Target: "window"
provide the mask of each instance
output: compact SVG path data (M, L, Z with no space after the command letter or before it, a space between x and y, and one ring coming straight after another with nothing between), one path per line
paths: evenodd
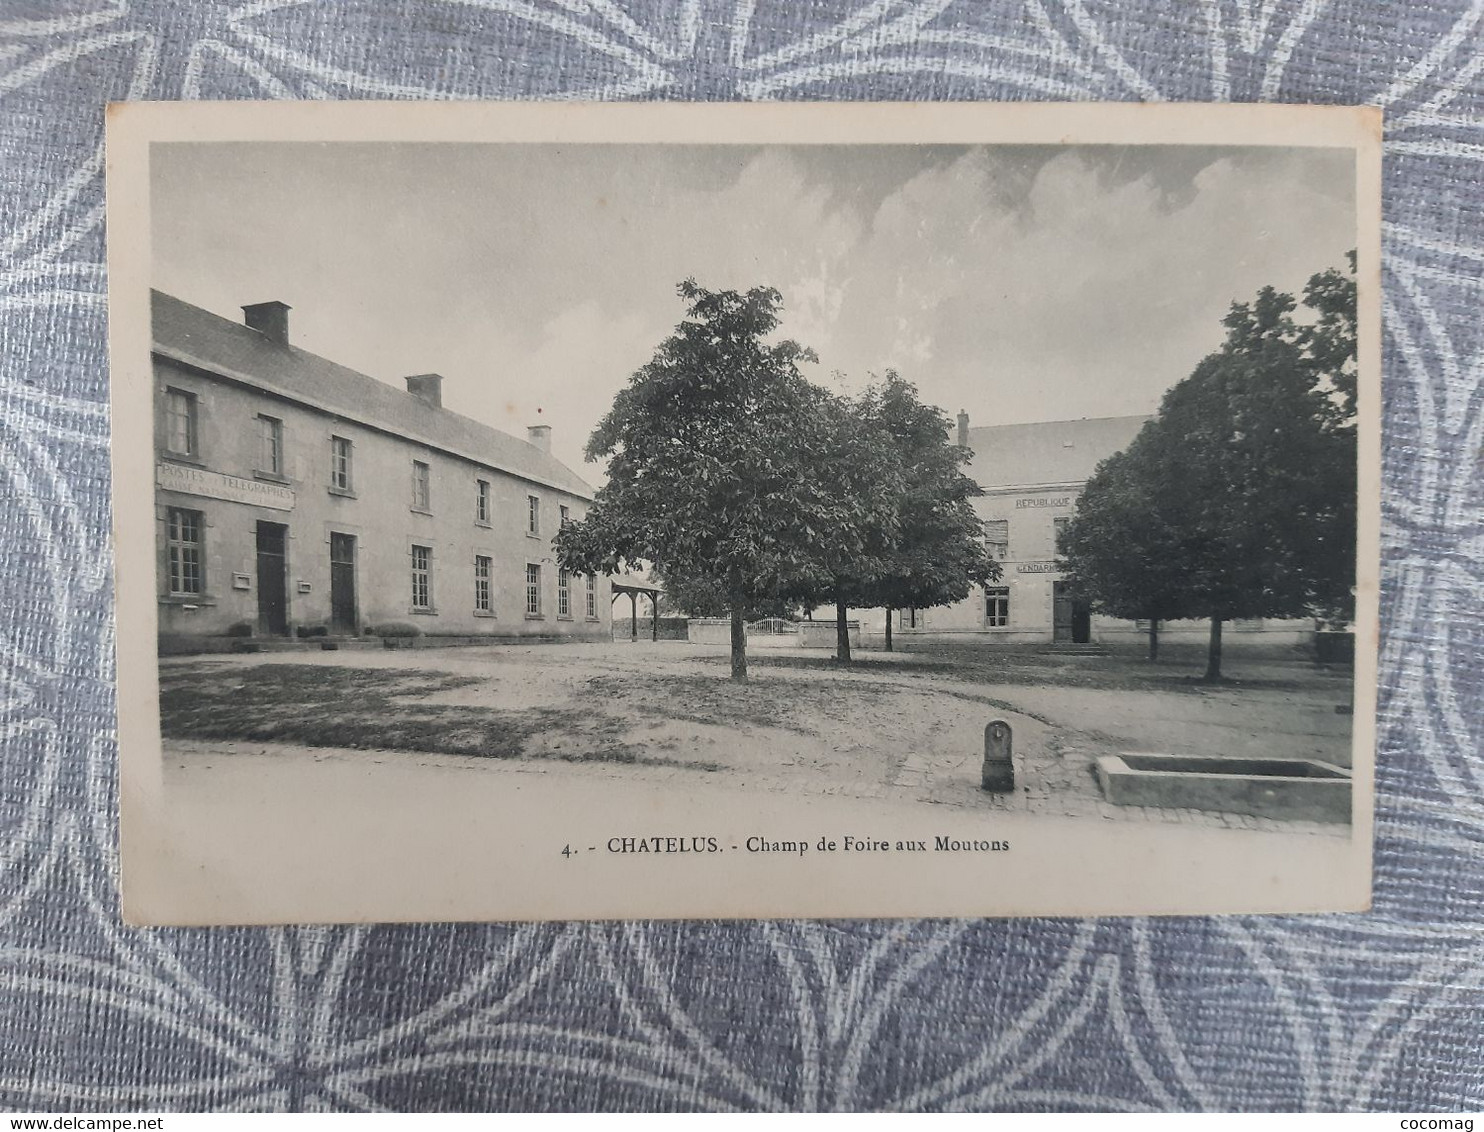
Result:
M1053 550L1060 551L1061 542L1070 520L1069 517L1062 516L1053 518Z
M475 568L475 603L474 607L476 612L486 613L491 611L491 592L490 585L492 561L491 556L476 555L474 560Z
M487 525L490 521L490 482L479 478L476 482L476 522Z
M540 533L540 498L531 494L528 498L528 534L534 536Z
M597 619L596 604L596 594L595 575L587 575L585 581L585 601L586 605L585 616L590 619Z
M564 568L558 568L558 617L563 618L571 618L570 588L570 573Z
M169 592L173 595L199 596L205 591L202 564L202 541L203 515L198 511L170 508L168 512L168 558Z
M568 506L562 504L559 508L559 527L566 528L570 521L570 514Z
M169 453L182 456L194 456L198 454L197 415L198 400L195 394L172 388L167 390L166 398L165 447Z
M536 564L526 564L526 616L531 617L539 617L541 613L541 567Z
M280 419L260 414L258 418L260 449L257 471L273 475L283 475L283 425Z
M430 511L430 469L427 463L419 461L412 461L412 509L424 512Z
M432 608L431 591L431 561L432 551L431 547L414 544L411 548L412 566L412 608L420 610L428 610Z
M353 484L352 471L352 442L345 437L331 436L331 489L338 491L350 493Z
M986 588L986 598L985 621L986 627L1009 627L1009 589L1005 587Z
M991 555L1000 561L1009 558L1009 520L988 520L984 525L986 539Z

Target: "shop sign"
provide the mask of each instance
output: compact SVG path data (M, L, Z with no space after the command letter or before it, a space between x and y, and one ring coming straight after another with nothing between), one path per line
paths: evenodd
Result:
M295 503L295 493L287 487L233 476L184 465L164 462L157 464L157 485L162 490L184 493L284 511L293 510Z

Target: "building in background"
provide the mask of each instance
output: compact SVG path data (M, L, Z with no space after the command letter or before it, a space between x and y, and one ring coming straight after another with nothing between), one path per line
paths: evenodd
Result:
M611 598L608 579L572 576L557 567L551 539L563 523L580 518L593 498L590 486L550 454L550 427L532 427L524 441L442 408L442 376L427 373L406 378L406 392L292 346L285 303L247 305L240 324L156 291L153 298L158 623L162 648L183 638L242 635L291 636L297 631L355 637L385 626L413 626L424 635L457 637L609 637Z
M975 502L976 511L985 520L988 539L1002 565L1002 578L992 586L975 588L966 601L928 610L896 610L894 629L903 633L948 634L971 633L1008 643L1094 644L1131 639L1147 629L1147 624L1102 616L1076 595L1056 563L1058 531L1071 519L1086 482L1103 460L1127 447L1151 417L1139 415L970 428L967 413L959 413L957 442L972 449L973 457L964 470L985 492ZM1236 621L1231 627L1235 635L1270 644L1292 644L1311 639L1314 626L1305 620ZM1207 622L1180 621L1161 626L1161 634L1205 640Z

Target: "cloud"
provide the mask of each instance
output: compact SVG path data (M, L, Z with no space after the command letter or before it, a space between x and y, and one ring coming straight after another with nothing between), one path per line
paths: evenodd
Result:
M897 367L947 410L965 406L980 423L1152 411L1164 389L1183 377L1224 335L1219 320L1233 300L1249 298L1264 283L1296 290L1314 272L1338 263L1354 241L1353 216L1331 186L1316 187L1314 167L1303 160L1245 162L1239 157L1219 159L1201 169L1177 201L1150 176L1111 176L1107 158L1066 150L1042 163L1019 198L1005 190L1018 179L993 151L974 149L952 164L915 176L882 202L864 239L848 253L850 285L821 364L853 373Z
M293 304L296 342L396 385L403 373L441 371L449 405L518 435L537 418L553 426L556 451L580 468L580 447L615 393L683 316L675 285L688 276L711 288L773 285L785 295L784 332L818 352L817 380L842 370L852 387L893 366L948 412L965 407L977 423L1146 412L1222 338L1221 315L1267 283L1296 291L1310 274L1339 263L1355 241L1350 176L1342 156L1325 151L1132 147L890 147L867 154L849 147L477 146L177 146L157 155L154 206L156 285L233 318L240 303L278 296Z

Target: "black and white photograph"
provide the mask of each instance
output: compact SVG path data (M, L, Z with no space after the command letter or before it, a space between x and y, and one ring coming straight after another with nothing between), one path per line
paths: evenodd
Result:
M1269 107L522 107L117 106L110 120L110 206L125 910L138 923L641 917L1204 913L1349 910L1369 903L1378 548L1378 125L1366 110Z

